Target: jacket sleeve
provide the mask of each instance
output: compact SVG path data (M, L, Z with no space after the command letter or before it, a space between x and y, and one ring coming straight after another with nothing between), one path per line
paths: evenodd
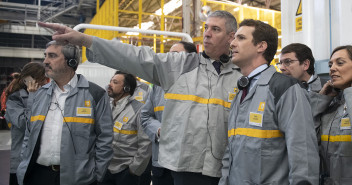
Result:
M222 161L223 166L221 170L222 172L222 177L220 178L219 185L229 185L229 173L230 163L230 159L229 161L230 157L229 146L227 146Z
M129 166L130 171L134 174L138 176L140 176L145 170L149 162L151 155L151 142L148 137L144 132L143 129L140 124L140 111L138 111L136 121L138 123L136 123L138 130L138 135L137 133L138 141L138 150L135 156L134 157L133 161Z
M293 185L304 182L308 182L311 184L318 184L319 174L319 158L317 141L311 109L308 99L308 93L297 84L295 84L287 89L280 98L276 106L278 117L279 128L284 134L287 149L289 166L289 182Z
M29 121L30 117L30 108L27 107L27 105L25 105L24 100L19 96L19 92L18 92L11 94L8 98L7 103L6 101L7 110L5 116L7 122L12 124L12 126L14 126L22 130L24 130L26 127L26 123Z
M178 53L174 52L168 53L155 53L150 47L144 46L137 47L129 44L125 44L118 41L107 40L96 37L94 37L92 46L88 48L86 54L89 61L94 62L116 69L136 75L147 81L160 86L165 90L169 89L184 71L188 71L199 65L195 60L199 55L195 53L188 53L182 52Z
M155 114L154 109L154 105L152 101L155 90L154 92L153 90L150 92L145 104L143 106L141 110L141 125L144 130L144 132L148 135L149 139L153 142L157 142L156 135L158 130L161 126L161 124L159 120L157 120Z
M97 178L98 182L101 182L104 176L113 153L112 147L113 133L113 123L111 110L108 97L106 93L105 93L96 106L95 129L96 135L96 139L95 148L96 152L95 157Z

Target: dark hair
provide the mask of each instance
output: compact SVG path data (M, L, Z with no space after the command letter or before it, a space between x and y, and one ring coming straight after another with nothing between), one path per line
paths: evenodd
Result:
M345 49L347 52L350 59L351 61L352 59L352 45L343 45L345 46L340 46L335 48L332 53L330 57L331 58L334 53L340 50L341 50Z
M23 88L24 88L25 90L26 86L23 80L24 80L25 77L30 76L37 82L41 82L44 80L46 80L44 64L35 62L30 62L25 65L21 71L21 72L18 79L14 78L10 84L9 85L5 92L7 96Z
M197 53L197 51L196 47L193 43L182 41L178 42L178 43L182 44L187 53L191 53L193 52Z
M77 46L70 44L65 44L59 43L55 41L50 41L50 42L46 44L46 48L47 48L52 45L61 46L62 46L61 51L64 56L66 60L73 59L75 59L79 64L80 60L80 50ZM77 69L78 64L75 68L73 68L75 72Z
M281 50L281 54L285 54L294 52L296 57L299 61L300 65L301 63L302 65L305 60L309 60L310 62L309 68L307 69L307 73L311 75L313 75L315 71L314 64L315 64L315 60L313 56L312 52L310 48L304 44L298 43L293 43L286 46Z
M124 76L124 87L128 86L130 88L129 93L131 95L133 95L137 85L136 78L134 75L120 71L116 71L115 74L116 75L120 74Z
M248 19L244 19L239 25L239 27L246 26L254 27L255 29L252 34L253 36L253 44L256 45L264 40L267 44L267 48L263 54L264 57L267 61L269 66L271 64L270 63L273 59L277 51L278 43L278 33L276 29L271 26L270 25L258 20Z
M225 23L226 31L227 33L236 32L237 30L237 21L235 17L230 13L226 11L218 10L213 12L208 15L208 18L212 17L216 17L223 18L225 19Z

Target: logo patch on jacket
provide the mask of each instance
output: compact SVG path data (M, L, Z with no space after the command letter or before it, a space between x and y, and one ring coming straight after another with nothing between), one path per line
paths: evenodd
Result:
M229 94L228 101L231 102L232 102L235 97L239 91L238 88L234 88L234 92L232 93L233 92L229 92Z
M264 114L258 113L250 112L249 119L249 125L262 127L263 115Z
M265 107L265 102L260 102L258 109L258 111L264 111Z
M342 118L341 120L340 129L343 130L350 130L351 129L351 125L350 120L349 118Z
M143 96L135 96L135 100L139 101L143 101Z
M88 100L86 101L85 102L85 106L87 107L91 107L91 102L92 101Z
M77 107L77 116L91 116L92 110L92 108L81 107Z
M123 122L128 122L129 118L127 117L123 117Z
M122 130L121 129L123 125L123 123L121 123L117 121L116 120L114 127L118 129L118 130Z

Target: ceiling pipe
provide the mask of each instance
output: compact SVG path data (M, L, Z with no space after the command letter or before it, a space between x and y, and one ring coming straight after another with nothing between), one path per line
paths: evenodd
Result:
M173 32L165 31L151 30L147 30L132 28L121 27L109 26L100 25L86 24L77 24L73 29L77 31L81 30L82 29L90 29L109 30L113 31L130 32L136 32L146 34L150 34L163 35L180 37L185 38L185 41L192 43L193 43L193 41L189 34L185 33Z

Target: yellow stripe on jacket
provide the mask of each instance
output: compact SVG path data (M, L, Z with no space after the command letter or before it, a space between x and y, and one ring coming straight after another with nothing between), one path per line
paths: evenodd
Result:
M322 135L321 137L321 141L337 142L351 142L352 140L352 138L351 140L352 136L350 135L338 135L334 136L330 135Z
M138 133L138 131L134 130L120 130L114 127L113 131L114 129L114 132L123 134L128 135L134 135Z
M272 138L283 137L283 135L280 130L264 130L248 128L238 128L236 129L232 129L228 131L228 137L234 136L237 135L242 135L250 137L263 138Z
M230 102L227 102L221 99L214 98L208 99L193 95L188 95L176 94L166 93L164 96L165 99L181 100L186 101L192 101L203 104L216 104L221 105L227 108L230 108L231 104Z

